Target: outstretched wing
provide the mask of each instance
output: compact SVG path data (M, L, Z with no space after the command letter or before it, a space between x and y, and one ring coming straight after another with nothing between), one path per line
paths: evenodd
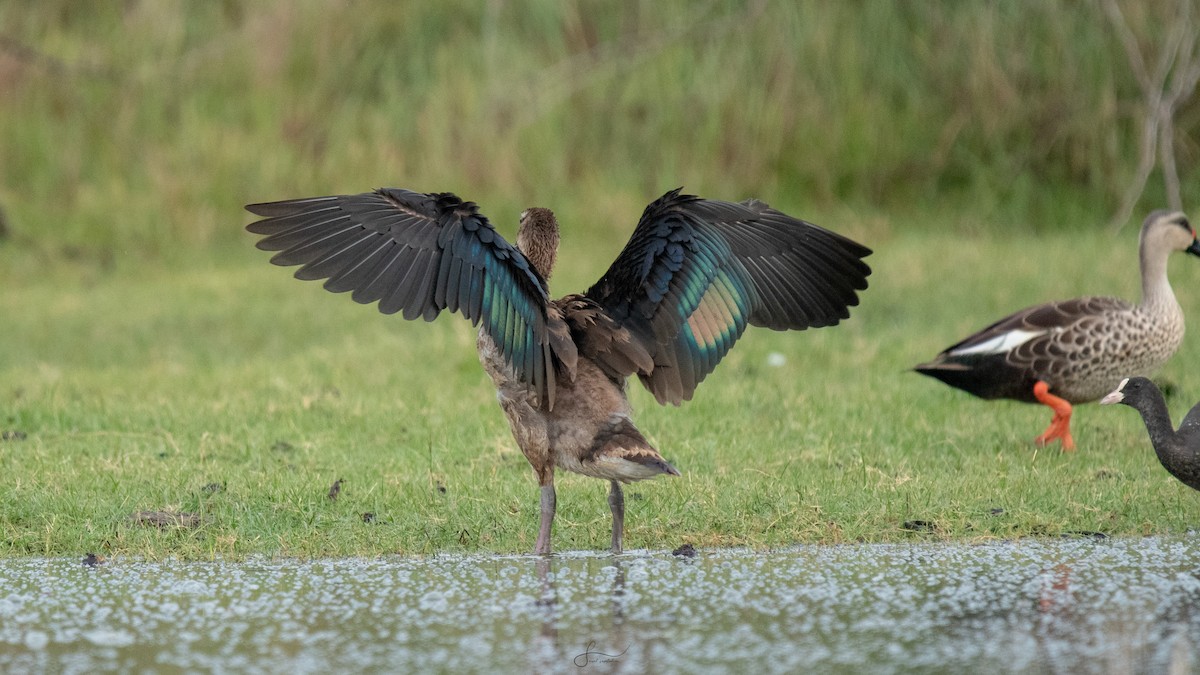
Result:
M698 383L709 374L750 324L784 331L832 325L849 316L849 307L858 304L857 291L865 290L870 269L862 260L871 250L845 237L780 212L755 199L738 204L682 195L677 188L648 206L626 247L599 281L585 294L638 339L653 358L652 370L639 369L639 377L660 403L677 403L691 398Z
M332 292L351 292L353 300L365 304L378 301L381 313L402 312L405 319L433 320L443 309L458 312L491 335L518 378L534 387L552 406L554 387L552 352L547 335L547 287L521 252L504 240L472 202L464 202L451 193L424 194L401 189L387 188L364 194L312 198L248 205L246 210L266 218L246 226L250 232L266 236L257 243L259 249L278 252L270 261L281 266L302 265L294 277L304 280L327 279L323 287Z

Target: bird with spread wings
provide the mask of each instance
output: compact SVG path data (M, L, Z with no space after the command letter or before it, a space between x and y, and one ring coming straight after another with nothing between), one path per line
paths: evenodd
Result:
M740 203L709 200L672 191L648 205L622 253L587 292L551 300L548 287L559 244L559 224L550 209L531 208L522 213L515 247L502 238L474 204L449 193L423 193L388 187L363 194L300 199L248 205L247 210L264 218L246 227L261 238L258 248L278 252L270 261L281 266L301 265L294 276L306 280L325 279L326 290L349 293L357 303L377 303L380 311L431 321L444 310L460 313L478 327L478 355L494 383L517 444L531 464L541 487L541 519L534 552L548 555L555 508L554 469L559 468L610 481L609 503L613 519L612 551L622 552L624 501L621 484L665 474L680 475L634 426L624 382L634 374L661 404L687 401L750 324L782 331L831 326L848 317L872 270L862 261L872 250L843 236L751 200Z

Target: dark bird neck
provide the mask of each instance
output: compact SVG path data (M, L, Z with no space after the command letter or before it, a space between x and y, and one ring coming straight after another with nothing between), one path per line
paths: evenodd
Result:
M1173 429L1167 405L1160 392L1155 395L1143 397L1135 407L1141 415L1156 453L1165 465L1179 451L1176 442L1176 433Z

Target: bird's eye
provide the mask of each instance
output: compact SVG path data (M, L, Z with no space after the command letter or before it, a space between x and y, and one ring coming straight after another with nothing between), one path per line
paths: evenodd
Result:
M523 221L527 219L528 213L528 209L522 211L519 218Z

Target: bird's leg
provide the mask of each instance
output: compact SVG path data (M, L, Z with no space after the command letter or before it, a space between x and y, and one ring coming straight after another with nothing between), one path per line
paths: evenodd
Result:
M556 497L552 472L548 472L541 480L541 492L540 503L541 515L539 531L534 550L535 555L549 555L551 551L551 530L556 508Z
M624 501L622 489L618 481L612 480L608 500L613 519L612 530L612 553L617 554L622 553L622 549L624 514Z
M1075 447L1069 427L1072 411L1072 405L1064 399L1049 393L1049 385L1045 382L1040 380L1034 385L1033 392L1039 402L1051 408L1055 412L1052 420L1046 431L1035 439L1035 443L1041 447L1056 439L1061 439L1063 451L1073 451Z

